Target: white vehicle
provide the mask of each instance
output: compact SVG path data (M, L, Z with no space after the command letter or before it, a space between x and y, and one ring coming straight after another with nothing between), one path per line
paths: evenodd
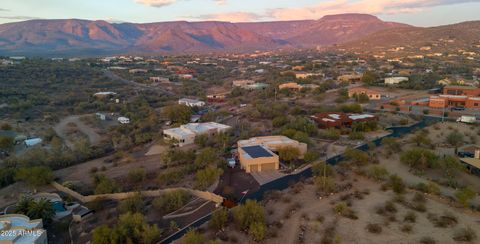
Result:
M472 124L476 122L476 117L472 116L462 116L456 120L458 121L456 122L469 123L467 124Z
M119 117L118 120L119 123L124 124L128 124L130 123L130 119L125 117Z

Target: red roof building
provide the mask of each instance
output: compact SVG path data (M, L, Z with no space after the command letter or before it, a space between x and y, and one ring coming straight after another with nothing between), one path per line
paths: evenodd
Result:
M329 128L333 127L336 128L351 127L353 123L358 122L376 121L379 119L375 116L370 114L356 114L336 113L320 113L313 116L312 117L316 122L320 128Z

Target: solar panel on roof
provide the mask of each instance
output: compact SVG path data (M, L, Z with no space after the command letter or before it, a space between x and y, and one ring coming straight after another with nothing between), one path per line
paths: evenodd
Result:
M253 158L267 157L271 157L272 155L272 154L260 146L250 146L246 147L242 147L242 151L243 150Z

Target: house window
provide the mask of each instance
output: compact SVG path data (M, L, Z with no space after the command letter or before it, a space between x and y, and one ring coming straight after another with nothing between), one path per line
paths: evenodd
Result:
M474 103L475 108L476 107L480 105L478 103Z

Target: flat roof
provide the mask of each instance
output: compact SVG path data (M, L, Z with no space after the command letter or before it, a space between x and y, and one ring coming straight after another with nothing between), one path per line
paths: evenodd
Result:
M168 129L164 130L164 134L175 134L184 137L191 135L196 135L192 131L181 128L170 128L172 129Z
M461 161L474 167L478 169L480 169L480 159L472 158L460 158Z
M259 145L255 145L257 146L252 146L242 147L241 149L247 153L251 158L272 157L273 155L263 147Z

